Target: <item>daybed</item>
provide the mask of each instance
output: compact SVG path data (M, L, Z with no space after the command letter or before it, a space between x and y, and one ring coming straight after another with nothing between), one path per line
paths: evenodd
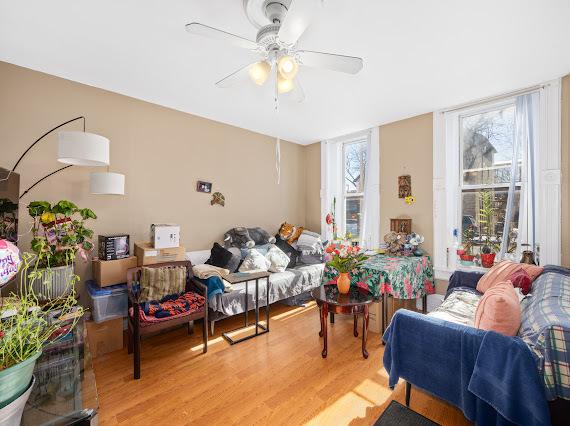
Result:
M567 416L570 396L570 270L554 266L546 266L543 273L533 282L531 293L521 301L521 325L517 336L511 337L494 332L474 328L473 319L480 294L475 287L482 274L457 272L452 276L446 299L437 311L428 316L405 310L397 310L383 338L386 345L383 362L389 376L389 386L395 386L400 378L406 380L406 402L409 402L410 385L416 386L460 408L468 419L482 425L497 424L522 424L535 425L551 423L548 401L561 401ZM553 424L558 423L558 410L552 414Z
M325 264L315 264L313 265L301 265L287 269L283 272L271 273L270 278L270 304L302 294L320 285ZM232 291L227 293L217 293L210 297L208 302L209 310L208 319L211 331L213 335L215 322L227 317L242 313L245 309L245 283L233 285ZM204 264L210 255L210 250L187 252L186 257L194 265ZM265 279L259 281L259 292L260 307L265 305L267 287ZM254 309L254 281L248 283L249 288L248 309Z

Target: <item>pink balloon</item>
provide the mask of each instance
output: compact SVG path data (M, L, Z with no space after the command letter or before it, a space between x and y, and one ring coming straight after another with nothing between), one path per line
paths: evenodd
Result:
M0 240L0 288L9 282L17 273L21 264L21 261L18 248L12 242L5 240Z

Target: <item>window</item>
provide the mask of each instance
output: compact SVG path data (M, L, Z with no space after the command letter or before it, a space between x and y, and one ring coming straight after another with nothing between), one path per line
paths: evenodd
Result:
M343 144L343 167L344 185L342 205L343 205L343 234L351 234L353 240L359 240L361 232L361 221L363 210L366 157L366 141L359 142L351 142Z
M479 268L479 254L488 252L487 248L497 254L496 260L503 258L519 261L523 244L528 243L533 247L541 264L560 264L561 203L560 192L560 81L556 80L527 90L486 101L434 113L434 166L433 185L434 207L434 266L436 279L446 279L458 268ZM458 244L466 256L457 258ZM468 259L474 255L473 263Z
M460 138L460 181L461 201L460 208L461 222L459 238L464 247L469 247L474 255L480 254L484 246L498 254L502 244L513 158L515 122L515 106L513 101L484 112L470 113L459 116ZM516 253L519 236L519 225L528 223L527 218L520 215L520 202L523 161L522 153L525 149L519 149L517 160L513 210L509 221L507 253Z

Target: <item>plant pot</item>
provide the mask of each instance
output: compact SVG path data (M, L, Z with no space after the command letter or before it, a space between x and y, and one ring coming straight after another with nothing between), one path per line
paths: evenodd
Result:
M481 265L486 268L490 268L493 267L496 254L494 253L484 254L486 253L481 253Z
M349 274L345 272L346 273L340 273L340 274L337 280L337 286L340 294L348 294L350 290L350 278Z
M4 407L0 409L0 425L5 426L19 426L20 424L22 415L27 401L30 395L36 380L33 375L31 379L27 386L28 386L20 396L10 403Z
M32 288L39 301L43 301L56 299L67 296L71 292L72 288L71 280L74 273L74 268L72 264L64 266L42 269L38 269L38 271L41 275L40 277L32 278L27 278L27 287Z
M459 254L460 262L463 266L473 266L474 264L474 262L473 261L475 256L463 253L463 254Z
M41 355L41 352L37 352L36 354L26 360L4 370L0 370L0 408L2 408L9 404L19 397L26 389L29 385L32 378L33 372L37 358ZM0 424L3 424L0 419Z

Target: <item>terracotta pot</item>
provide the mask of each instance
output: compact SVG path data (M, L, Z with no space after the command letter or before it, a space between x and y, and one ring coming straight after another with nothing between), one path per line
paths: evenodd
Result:
M349 274L345 272L346 273L340 273L340 274L337 280L337 286L340 294L348 294L350 290L350 278Z
M482 266L486 268L490 268L493 267L496 254L492 253L488 254L482 253L481 256L481 262Z
M475 256L474 255L464 254L460 254L460 259L464 261L472 262L473 261Z

